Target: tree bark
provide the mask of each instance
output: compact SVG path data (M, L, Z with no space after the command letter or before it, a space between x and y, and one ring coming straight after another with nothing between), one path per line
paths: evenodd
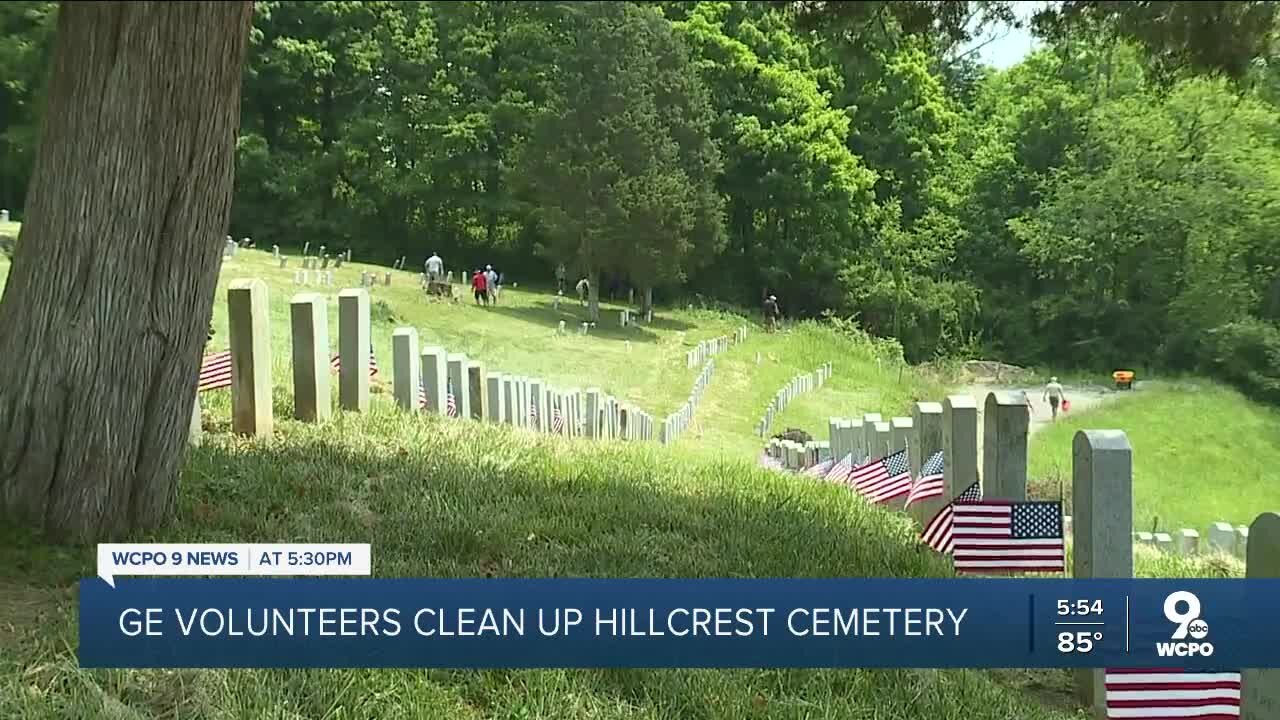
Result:
M253 12L253 2L65 2L61 5L41 135L18 246L0 310L0 511L61 541L95 542L165 521L175 505L178 471L187 436L231 206L241 79Z

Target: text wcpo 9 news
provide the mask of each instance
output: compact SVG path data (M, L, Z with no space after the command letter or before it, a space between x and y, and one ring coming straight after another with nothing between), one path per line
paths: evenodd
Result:
M1196 670L1280 667L1280 580L1089 580L1005 578L891 579L882 578L666 579L507 578L487 579L373 578L370 545L101 545L98 554L98 578L83 579L80 588L80 663L87 668L399 667L404 668L897 668L1174 668Z

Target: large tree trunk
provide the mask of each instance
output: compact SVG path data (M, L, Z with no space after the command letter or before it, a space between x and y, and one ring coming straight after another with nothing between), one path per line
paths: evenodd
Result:
M187 436L230 211L242 72L253 11L253 2L66 2L61 5L42 131L17 251L0 309L0 511L44 530L52 539L93 542L166 520L175 504L178 471Z

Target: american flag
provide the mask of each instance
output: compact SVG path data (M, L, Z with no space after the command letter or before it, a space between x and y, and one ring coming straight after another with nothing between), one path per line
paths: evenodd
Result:
M906 450L901 450L855 469L849 477L857 492L873 503L881 503L907 494L911 488L911 475Z
M419 408L426 409L428 404L427 399L427 394L425 389L425 385L420 383L418 388L417 399L417 405Z
M921 532L921 539L934 550L947 555L953 551L953 519L954 515L953 506L980 501L982 497L980 482L976 481L949 503L938 511Z
M376 359L372 347L370 349L369 374L371 378L379 373ZM331 369L335 372L339 372L341 368L340 355L334 355L331 360Z
M825 477L828 472L833 468L836 463L834 457L821 461L805 470L804 474L820 478Z
M1065 555L1061 501L1028 501L984 500L956 506L954 513L954 563L956 571L977 572L1061 572L1065 570Z
M834 481L843 481L853 469L853 455L851 453L846 455L837 462L832 465L823 477L823 479Z
M231 374L231 352L227 350L210 354L203 357L198 379L198 392L229 387L232 383Z
M940 496L944 493L944 456L943 451L939 450L930 457L921 467L920 474L913 485L907 498L905 505L909 507L914 503Z
M1107 717L1132 719L1147 718L1176 718L1180 720L1227 720L1240 718L1241 688L1241 674L1237 672L1188 671L1177 669L1107 669L1104 674Z
M528 413L528 417L532 425L536 423L538 416L537 412L536 403L531 401L529 405Z
M453 392L449 390L446 397L446 415L450 417L458 417L458 410L455 398Z
M554 404L552 409L551 432L558 434L562 432L564 427L564 419L558 404Z

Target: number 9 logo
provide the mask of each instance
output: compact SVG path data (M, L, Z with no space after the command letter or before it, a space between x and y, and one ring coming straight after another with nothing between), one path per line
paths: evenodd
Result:
M1172 635L1173 640L1184 640L1188 633L1189 626L1200 617L1201 605L1197 595L1183 590L1169 594L1164 603L1163 610L1166 618L1177 626ZM1186 611L1181 613L1177 611L1179 603L1185 603L1187 607Z

